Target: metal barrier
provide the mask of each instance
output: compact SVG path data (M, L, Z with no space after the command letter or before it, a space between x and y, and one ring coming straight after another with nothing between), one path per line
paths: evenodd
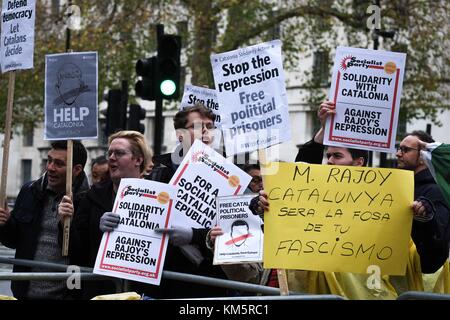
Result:
M162 276L164 279L168 279L217 287L267 295L280 295L280 290L276 288L230 280L221 279L202 276L168 271L163 271ZM39 261L0 257L0 263L17 265L29 267L44 267L50 270L66 272L64 273L49 273L45 280L56 280L66 279L70 276L72 276L77 273L66 273L68 265L64 265ZM42 279L30 278L32 277L43 277L43 273L23 273L21 276L20 273L0 273L0 280L44 280L43 278ZM92 275L93 269L86 267L80 267L80 271L84 273L78 273L80 275L86 280L103 280L108 279L116 282L123 280L116 278L93 274ZM127 282L125 279L122 284L127 287ZM13 279L7 277L16 277L16 275L20 275L18 277ZM298 294L293 292L292 294ZM52 277L57 277L53 279Z
M442 294L425 292L415 291L409 291L404 293L403 293L398 296L397 300L450 300L450 294Z

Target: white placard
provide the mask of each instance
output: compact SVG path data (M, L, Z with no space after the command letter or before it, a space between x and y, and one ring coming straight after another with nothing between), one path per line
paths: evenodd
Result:
M329 145L388 152L395 152L395 143L403 79L405 67L406 55L402 53L344 47L338 47L336 53L333 72L332 84L329 95L329 100L336 102L336 115L329 118L325 127L324 144Z
M250 176L211 148L204 144L199 140L195 140L188 153L184 158L170 182L170 184L178 188L177 195L174 206L174 213L173 224L196 228L211 228L214 224L216 220L216 196L238 195L243 193L250 182L252 176Z
M284 74L282 63L281 40L272 41L249 47L228 52L212 55L211 59L217 96L221 109L222 131L223 131L227 156L262 149L290 140L291 134Z
M1 16L1 33L0 54L1 70L3 74L8 71L29 69L33 68L34 48L35 7L35 0L21 1L15 1L3 0Z
M218 214L217 225L220 226L224 234L216 238L213 264L232 264L252 262L262 262L263 258L263 233L261 227L262 222L260 217L252 213L249 208L250 202L256 195L245 195L241 196L217 197L217 210Z
M103 234L95 264L94 273L143 282L159 286L163 269L168 240L168 235L154 232L155 228L170 228L173 214L173 203L176 192L175 188L167 184L141 179L123 179L120 183L113 208L114 212L120 215L119 225L114 231Z

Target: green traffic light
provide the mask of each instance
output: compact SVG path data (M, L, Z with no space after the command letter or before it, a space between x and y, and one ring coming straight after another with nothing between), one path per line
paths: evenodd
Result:
M174 81L170 80L165 80L161 82L160 86L160 90L163 95L168 96L169 96L175 93L176 90L176 86Z

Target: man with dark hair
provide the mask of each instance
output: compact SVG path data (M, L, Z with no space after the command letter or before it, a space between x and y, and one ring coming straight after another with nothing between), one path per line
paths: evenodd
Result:
M263 187L261 172L261 169L259 164L247 164L243 167L243 171L244 171L252 177L252 179L248 187L253 193L257 193L264 188Z
M63 264L69 264L67 257L62 257L62 217L57 214L57 207L65 193L66 185L67 141L54 141L51 145L47 158L46 172L38 180L26 183L21 189L11 214L7 208L0 208L0 241L7 247L16 249L15 258L42 261ZM19 299L60 299L69 298L69 293L65 281L12 281L11 288L15 297ZM87 153L80 141L73 141L73 185L74 203L78 202L82 192L89 189L87 178L83 170L87 159ZM12 271L17 272L37 272L48 271L43 268L16 266Z
M101 183L108 180L109 178L109 172L108 161L105 156L99 156L92 161L91 170L91 179L92 185L96 184Z
M440 190L420 154L420 141L430 143L434 142L433 138L424 131L414 131L411 133L407 134L398 147L396 155L398 168L414 171L414 198L415 200L413 204L414 216L411 235L417 249L420 259L421 271L424 273L434 273L442 266L448 257L449 250L450 232L449 224L450 216L449 208Z
M180 144L174 152L161 155L154 155L153 160L155 165L148 179L160 182L169 183L183 159L196 139L200 139L205 144L210 146L214 143L215 114L200 103L177 112L174 118L174 126L178 140ZM225 278L220 266L212 266L212 254L206 247L205 240L208 229L182 226L172 226L172 229L160 229L159 232L165 232L169 234L169 245L167 251L164 269L171 271ZM169 298L220 296L226 294L224 289L199 285L194 286L186 283L163 279L161 286L162 297Z
M323 144L324 136L324 130L326 119L330 115L335 114L335 104L330 101L325 101L320 106L318 112L318 117L321 123L321 127L312 140L309 141L299 148L299 150L295 160L297 162L301 161L306 163L321 164L325 147ZM367 166L368 155L368 151L364 150L341 147L328 146L326 154L327 160L327 164L332 165Z

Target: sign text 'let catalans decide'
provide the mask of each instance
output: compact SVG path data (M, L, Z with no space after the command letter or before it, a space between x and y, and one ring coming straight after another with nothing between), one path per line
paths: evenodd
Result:
M265 187L270 203L270 210L265 216L264 268L278 268L336 272L348 272L365 273L369 265L378 265L381 269L382 274L401 275L405 273L412 220L411 205L413 201L413 173L405 170L339 166L279 163L280 169L277 175L266 175L265 180Z

